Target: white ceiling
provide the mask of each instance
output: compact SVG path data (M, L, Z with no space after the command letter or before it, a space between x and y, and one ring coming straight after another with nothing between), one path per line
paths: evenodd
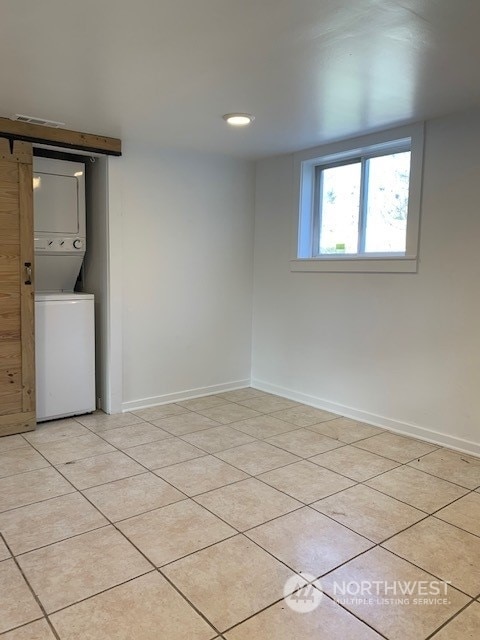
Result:
M187 148L256 157L305 148L329 140L480 105L480 0L0 0L0 115L22 113L65 122L69 128L132 139L157 146ZM247 130L232 130L221 120L222 113L242 110L256 115L255 123Z

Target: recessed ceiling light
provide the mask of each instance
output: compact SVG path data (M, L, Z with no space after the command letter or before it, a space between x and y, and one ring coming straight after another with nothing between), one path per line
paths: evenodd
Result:
M245 113L231 113L223 115L223 119L229 124L233 126L246 126L252 123L255 119L253 115Z

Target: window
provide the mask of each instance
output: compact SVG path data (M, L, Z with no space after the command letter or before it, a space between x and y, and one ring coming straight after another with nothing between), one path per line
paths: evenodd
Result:
M292 270L305 271L376 271L387 272L416 271L423 146L423 127L420 125L354 140L349 146L347 142L323 148L327 152L317 156L319 149L296 155L296 167L298 176L300 210L295 258L292 262ZM394 134L411 134L398 137Z

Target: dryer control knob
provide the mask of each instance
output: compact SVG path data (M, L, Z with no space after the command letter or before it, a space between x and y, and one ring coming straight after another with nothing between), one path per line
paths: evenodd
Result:
M78 239L77 239L73 241L73 247L77 249L81 249L83 247L83 243L82 240Z

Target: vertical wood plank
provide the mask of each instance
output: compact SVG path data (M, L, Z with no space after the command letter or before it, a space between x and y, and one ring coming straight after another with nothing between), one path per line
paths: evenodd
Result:
M1 275L0 298L4 331L0 332L0 352L7 358L3 363L5 388L0 395L0 436L33 430L36 424L35 407L35 358L34 297L33 274L31 285L25 284L25 262L30 263L33 270L34 262L33 214L32 149L31 143L15 142L12 150L8 140L0 138L0 202L2 213L0 217L0 271Z
M29 154L30 162L22 161L19 165L19 204L20 226L20 267L22 272L20 284L21 298L21 326L22 362L23 412L31 412L35 410L35 336L34 313L34 235L33 224L32 147L27 143L20 143L29 147ZM31 285L26 284L25 263L29 263L32 272ZM28 153L24 148L24 154Z

